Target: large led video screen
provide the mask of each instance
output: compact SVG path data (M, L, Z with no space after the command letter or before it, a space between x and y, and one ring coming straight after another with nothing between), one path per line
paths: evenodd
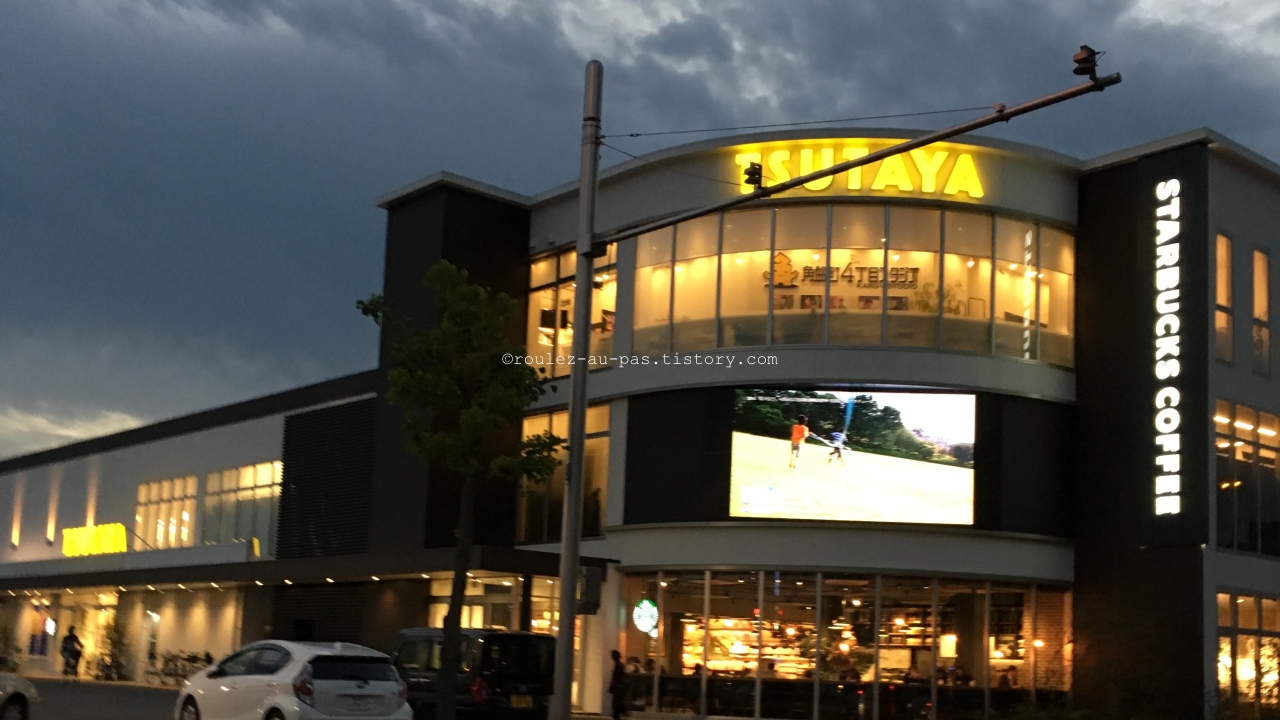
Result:
M975 396L967 394L759 389L741 389L736 392L732 446L730 513L732 517L969 525L973 523Z

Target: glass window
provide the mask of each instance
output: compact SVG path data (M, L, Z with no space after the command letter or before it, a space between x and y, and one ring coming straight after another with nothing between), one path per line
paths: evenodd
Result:
M568 375L571 369L569 360L572 356L575 287L573 282L559 284L557 288L556 341L556 361L552 368L552 377L563 377Z
M880 345L884 287L882 282L885 254L885 208L881 206L847 205L833 207L830 266L831 278L829 309L829 343L843 345Z
M948 349L987 354L991 351L990 295L991 283L992 218L988 215L947 211L945 215L945 245L944 278L945 286L941 347Z
M535 483L523 478L519 488L516 527L517 542L527 544L559 541L567 456L563 447L559 453L560 463L552 477L546 483ZM609 408L608 404L589 407L587 411L583 496L583 537L601 536L605 520L609 458ZM562 411L526 416L523 423L523 437L529 437L549 431L561 438L568 437L568 412Z
M817 586L815 574L770 572L765 575L762 611L761 698L762 718L810 718L813 712L815 653L818 635L816 623Z
M1267 254L1261 251L1254 251L1253 256L1253 320L1264 322L1269 321L1269 307L1268 258Z
M531 263L530 282L530 287L537 287L555 282L557 278L557 258L553 256L535 260Z
M590 355L594 358L602 358L601 362L590 367L609 364L603 359L613 355L613 340L616 322L617 270L613 266L594 270L591 315L592 319L590 343Z
M933 347L937 345L939 282L939 255L942 211L901 207L892 207L890 211L888 233L889 258L887 280L888 345Z
M1230 593L1217 593L1216 597L1217 615L1217 624L1222 627L1231 627L1235 624L1232 614L1232 602Z
M707 713L713 716L754 717L756 672L760 650L758 616L759 574L754 572L740 573L712 573L710 611L708 622L709 641L706 665L709 673L707 684Z
M1231 241L1227 236L1219 234L1216 238L1216 251L1215 255L1216 263L1216 304L1220 307L1230 308L1232 304Z
M1280 638L1272 637L1262 637L1260 641L1259 667L1260 671L1259 694L1259 700L1264 709L1264 716L1273 716L1280 705Z
M1242 629L1257 630L1259 625L1257 607L1257 598L1250 596L1236 596L1237 614L1237 627Z
M135 511L135 536L133 546L136 551L190 546L194 544L196 477L190 476L169 479L142 484L137 496L142 499L137 505Z
M575 277L576 273L576 255L572 250L559 254L559 275L560 279L571 279Z
M769 285L772 276L769 250L772 225L772 210L764 209L724 213L723 246L721 258L720 303L720 324L721 346L734 347L765 345L767 340Z
M555 352L555 309L556 303L554 286L545 289L530 291L528 301L526 349L527 354L533 356L534 361L532 365L540 374L549 376L551 360Z
M705 628L704 605L704 572L699 572L663 574L662 591L661 635L664 651L660 658L659 711L686 714L701 714L703 672L705 665L704 638Z
M1258 449L1257 472L1260 500L1259 508L1260 524L1260 552L1275 556L1280 554L1280 477L1277 473L1277 450L1266 446L1267 436L1263 434L1264 446ZM1275 417L1263 414L1263 424L1259 428L1260 432L1273 431L1274 424L1269 427L1266 423L1269 419L1273 424Z
M676 352L715 348L716 342L716 300L719 215L711 215L681 224L676 227L676 260L674 268L675 287L672 310L673 324L673 348Z
M775 222L773 306L773 343L778 344L821 344L823 340L823 327L826 286L828 205L778 208Z
M1074 342L1074 238L1069 234L1054 228L1040 226L1040 296L1039 303L1040 359L1045 362L1070 367L1074 364Z
M874 673L875 651L874 613L875 595L875 577L842 574L824 575L822 594L821 665L820 720L841 720L862 715L857 711L861 702L869 702L867 695Z
M1223 235L1218 235L1216 239L1215 265L1216 269L1215 351L1216 359L1226 362L1233 362L1233 321L1231 309L1232 301L1232 279L1231 240Z
M671 266L674 233L672 227L637 237L636 263L637 267L634 291L633 350L636 354L649 355L658 355L669 351L670 338Z
M1253 373L1265 377L1270 375L1269 289L1268 276L1268 256L1263 252L1256 250L1253 254L1253 321L1252 325Z
M996 226L995 332L995 354L1036 360L1036 288L1037 284L1036 229L1035 224L997 217Z
M655 685L659 660L661 616L661 601L658 575L628 575L622 578L621 595L623 608L620 651L627 662L628 708L634 711L652 709L655 696Z
M1236 664L1237 700L1240 705L1240 715L1246 717L1256 717L1256 713L1246 706L1254 704L1257 699L1257 678L1255 660L1258 644L1257 636L1239 635L1236 639Z

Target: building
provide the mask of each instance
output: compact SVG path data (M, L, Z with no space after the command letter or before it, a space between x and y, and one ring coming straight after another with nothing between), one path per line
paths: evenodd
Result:
M999 717L1022 703L1073 703L1101 717L1260 717L1280 711L1280 420L1280 393L1271 379L1270 255L1280 247L1280 166L1206 129L1086 161L1019 144L971 137L914 151L753 204L620 243L599 259L593 284L583 563L608 568L600 612L580 619L574 704L592 712L604 706L608 650L619 648L632 666L630 699L635 712L777 718ZM52 650L70 623L86 628L91 659L114 618L132 641L137 674L161 674L169 653L220 653L256 637L351 640L384 647L398 627L441 622L457 488L406 451L396 411L379 392L395 338L384 336L380 369L0 463L0 497L12 499L11 542L0 550L0 594L26 669L53 671ZM487 287L527 298L527 360L548 376L545 396L529 410L523 432L565 434L574 285L575 183L529 197L442 172L389 195L384 291L390 305L420 318L434 311L420 278L436 260L454 261ZM905 132L858 130L771 133L711 140L661 151L602 173L598 227L624 227L744 193L743 167L758 161L773 182L889 146ZM554 484L488 486L464 624L558 633L556 568L562 495Z

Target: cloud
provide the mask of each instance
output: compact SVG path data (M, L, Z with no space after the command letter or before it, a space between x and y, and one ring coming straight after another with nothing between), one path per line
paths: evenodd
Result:
M300 355L290 358L245 354L212 338L169 339L155 336L135 327L107 332L81 328L10 337L0 348L0 377L7 379L0 391L0 458L23 454L160 420L256 397L329 377L322 367Z
M27 412L11 407L0 407L0 457L7 457L57 446L80 440L106 435L136 427L144 423L142 418L116 411L99 411L87 416L60 416L50 413Z
M706 0L353 0L339 3L296 0L54 0L0 5L0 97L0 235L5 241L5 275L0 287L0 409L44 418L55 428L116 413L148 421L370 367L376 362L376 330L353 306L381 286L385 217L373 198L443 168L528 194L571 180L577 169L583 63L592 56L605 62L605 133L713 127L932 110L1024 101L1074 83L1069 57L1082 42L1107 51L1103 70L1123 72L1123 85L984 131L1086 158L1207 124L1272 158L1280 157L1280 138L1273 130L1280 107L1280 9L1247 0L894 2ZM641 153L698 136L613 139L628 151ZM903 121L896 125L938 127L962 115Z

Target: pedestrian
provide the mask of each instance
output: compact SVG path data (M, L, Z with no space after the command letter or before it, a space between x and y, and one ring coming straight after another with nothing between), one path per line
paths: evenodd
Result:
M627 675L626 668L623 663L621 653L616 649L611 652L613 664L611 679L608 691L611 695L612 716L613 720L621 720L627 713Z
M78 677L78 666L83 650L83 644L76 634L74 626L70 626L61 644L61 655L64 661L63 676Z

